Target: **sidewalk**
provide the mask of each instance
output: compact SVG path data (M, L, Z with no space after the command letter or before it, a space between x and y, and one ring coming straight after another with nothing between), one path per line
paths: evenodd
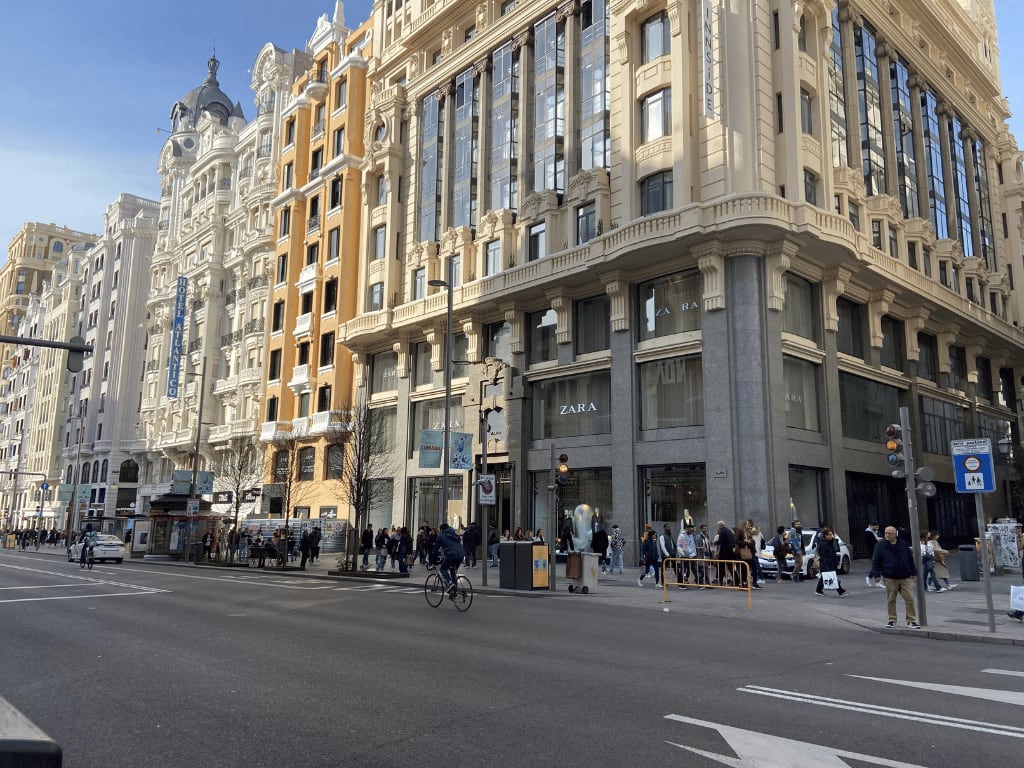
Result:
M474 568L463 569L478 593L603 603L741 619L771 618L783 611L796 622L811 624L823 622L844 623L883 633L1024 647L1024 625L1007 617L1010 586L1021 584L1021 572L1004 572L991 578L996 633L989 631L984 582L951 580L958 588L943 593L927 592L925 602L926 624L921 630L906 629L903 601L897 603L899 623L896 629L886 629L886 591L864 584L870 565L865 559L852 563L852 572L841 578L848 595L842 599L830 594L815 596L815 581L767 583L763 589L753 591L753 611L747 611L747 592L734 590L708 590L668 588L667 593L648 578L643 587L637 587L638 568L627 568L623 574L601 575L597 587L590 595L569 594L564 562L557 565L555 575L556 590L517 591L499 588L499 568L489 568L483 560ZM407 579L391 574L389 562L385 574L354 575L337 571L338 554L322 554L318 562L299 571L296 563L288 570L269 569L258 572L297 578L321 578L403 585L420 585L426 574L423 566L416 564ZM145 560L132 558L129 562L149 566L204 568L242 572L246 569L170 560ZM22 554L67 559L64 548L43 545L37 553L32 546ZM960 569L955 553L949 558L949 574L959 577ZM487 567L487 586L482 585L481 568ZM799 602L805 610L793 612L793 602ZM925 624L919 604L918 621ZM14 550L0 550L4 555Z

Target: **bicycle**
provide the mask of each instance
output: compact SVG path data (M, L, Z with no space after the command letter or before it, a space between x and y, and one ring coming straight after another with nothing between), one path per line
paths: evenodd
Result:
M446 586L436 563L427 564L427 570L433 572L428 575L424 585L424 592L427 603L434 608L438 608L446 596L460 612L468 611L473 601L473 588L468 578L461 574L458 575L454 586Z
M80 560L80 568L85 569L83 568L93 569L94 563L94 550L92 546L88 546L84 551L83 556Z

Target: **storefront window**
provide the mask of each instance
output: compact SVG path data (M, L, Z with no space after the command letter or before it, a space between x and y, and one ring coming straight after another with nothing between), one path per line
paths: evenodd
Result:
M783 331L814 341L818 341L817 302L813 285L807 281L788 273L785 277L785 299L783 315Z
M529 334L528 361L530 365L549 361L557 360L557 316L553 308L527 314Z
M639 326L639 340L642 341L684 332L701 330L701 280L698 270L690 270L643 283L638 286L638 315L645 320Z
M442 501L441 496L442 476L410 478L410 500L408 517L404 524L413 532L422 525L437 526L440 519ZM449 493L447 522L457 529L468 522L466 515L466 502L463 491L463 478L460 472L458 476L449 476Z
M816 431L820 431L818 400L818 366L810 362L787 356L784 359L786 426L796 428Z
M524 529L534 530L541 529L545 540L553 544L557 551L562 551L567 540L566 534L569 530L575 538L575 511L581 504L587 507L580 510L585 527L592 533L601 524L610 534L613 524L618 523L628 538L633 538L634 520L633 515L627 511L616 514L612 507L612 474L610 468L572 468L569 474L569 482L555 491L546 491L551 479L549 472L531 472L532 487L540 490L532 496L533 504L530 517L523 525Z
M696 526L708 523L706 470L704 464L688 464L641 468L646 502L644 517L633 530L626 528L627 538L635 539L642 524L648 521L659 534L666 523L670 525L673 533L678 536L681 524L688 515Z
M417 401L413 403L410 436L411 441L410 450L410 456L419 451L419 438L421 430L445 430L445 410L443 397L434 399ZM450 426L453 431L462 431L463 425L463 410L461 397L453 397L451 402L450 417Z
M704 424L702 360L700 356L669 358L647 362L640 365L640 407L641 429L647 430L674 427L699 425Z
M605 434L610 433L610 375L607 370L570 378L545 380L533 383L533 440L586 435Z
M372 357L371 370L371 394L397 391L397 354L392 351L377 353Z

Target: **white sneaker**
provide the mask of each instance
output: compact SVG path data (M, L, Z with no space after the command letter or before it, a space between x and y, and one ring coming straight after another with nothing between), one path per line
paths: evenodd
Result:
M949 591L948 589L944 588L938 588L940 589L936 590L937 593L941 593Z
M639 578L638 577L637 583L639 587L643 587L643 580Z
M955 583L950 583L947 589L951 590L956 589L959 585Z

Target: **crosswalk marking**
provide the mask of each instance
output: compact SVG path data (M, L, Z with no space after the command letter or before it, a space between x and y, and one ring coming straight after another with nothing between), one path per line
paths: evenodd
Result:
M857 675L846 675L851 677L889 684L921 689L961 696L977 698L1001 703L1024 706L1024 692L985 689L981 688L921 682Z
M1024 677L1024 672L1020 671L1007 670L993 669L992 668L980 670L984 673L996 674L1010 676Z
M976 721L933 714L814 695L779 689L751 685L736 689L740 692L748 693L845 710L948 727L1024 739L1024 728L1006 726L980 721Z

